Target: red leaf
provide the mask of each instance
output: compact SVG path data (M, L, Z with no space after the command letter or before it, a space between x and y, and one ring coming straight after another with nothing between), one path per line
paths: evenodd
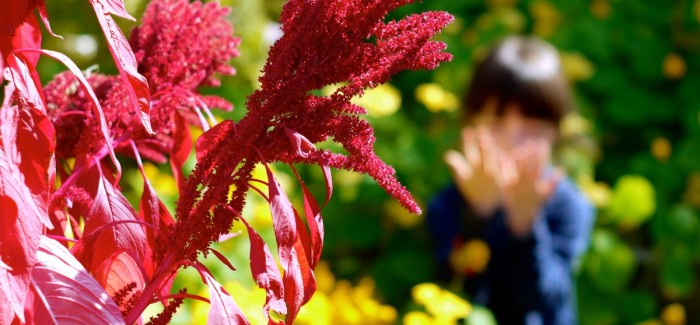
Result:
M297 155L304 158L308 158L309 154L317 150L316 149L312 142L305 137L299 133L288 128L285 128L285 131L294 148L296 149Z
M0 259L6 265L12 268L15 275L28 271L35 261L36 250L38 249L40 236L43 230L42 221L43 217L36 205L28 188L19 181L22 177L17 167L9 162L4 150L0 150L0 244ZM4 285L0 281L0 286Z
M17 35L24 32L17 32L21 25L34 18L32 11L38 2L31 3L27 0L15 0L13 1L0 1L0 28L0 74L4 71L7 59L16 47L16 45L22 46L22 44L15 44L17 36L21 39L24 35Z
M309 257L311 268L315 268L315 267L320 259L323 247L324 235L324 226L322 217L320 211L321 210L317 202L297 172L292 165L292 169L298 180L303 190L304 210L305 215L309 228L311 239L311 245L308 251L310 252ZM333 189L327 186L327 194ZM326 180L329 181L329 172L326 176ZM324 173L326 172L326 168L324 168Z
M30 280L29 276L29 272L18 274L13 274L9 271L3 268L0 268L0 324L11 324L15 316L22 323L26 322L23 309L24 305L24 301L29 289L29 284Z
M33 14L26 15L26 17L24 22L18 26L14 33L14 36L11 42L14 49L40 49L42 37L40 28L38 22ZM39 59L39 54L25 54L25 57L28 61L31 67L35 67Z
M133 52L127 40L110 14L114 14L123 18L134 19L125 11L123 0L90 0L107 41L108 47L119 71L123 82L129 93L129 98L135 109L139 109L141 120L148 133L153 133L150 122L150 92L147 80L137 70L137 62Z
M18 54L19 56L13 54L8 57L7 66L9 69L10 82L6 90L6 94L12 94L16 91L19 97L38 108L40 108L44 111L45 104L40 89L40 82L34 68L27 65L25 61L18 56L25 57L27 56L25 55ZM6 96L4 105L7 106L12 96Z
M43 49L41 50L26 50L29 52L36 52L44 54L64 64L75 76L81 87L86 94L93 105L93 113L98 117L98 121L100 124L100 129L105 139L106 146L112 162L117 170L117 181L121 174L121 169L120 164L115 155L110 134L102 108L94 92L80 70L68 57L61 53Z
M23 185L27 187L39 211L40 217L46 227L52 228L52 224L48 216L48 206L50 193L54 189L55 171L55 162L54 158L55 144L55 133L53 125L42 110L27 105L21 108L13 106L3 108L0 114L0 136L4 141L3 146L9 163L16 166L18 172L22 175Z
M269 189L269 199L275 235L278 247L278 252L281 264L284 270L284 278L285 300L288 310L287 317L287 321L292 323L302 305L308 300L306 296L306 287L310 285L314 288L308 288L312 293L315 289L315 283L312 285L313 280L309 266L306 260L305 251L298 251L304 247L297 243L299 234L297 232L298 228L296 220L297 218L294 208L286 195L282 190L269 167L265 165L267 170Z
M93 6L99 4L103 6L104 10L108 13L116 15L123 18L135 21L135 19L127 13L123 0L92 0Z
M231 120L224 120L205 132L197 139L196 146L196 158L198 162L204 157L221 142L228 133L235 128L235 123Z
M294 247L297 253L296 255L301 273L303 296L300 306L306 304L313 295L316 290L316 284L313 269L311 254L312 247L310 238L305 225L295 210L295 216L297 228L297 236ZM291 323L296 315L288 316L287 321ZM289 286L285 286L285 288L293 288L297 291L299 288ZM292 296L294 295L285 293L285 296Z
M251 271L254 279L258 286L266 290L266 302L263 310L270 323L275 323L270 318L270 309L280 314L287 314L287 309L284 299L284 285L279 270L273 257L268 247L260 236L247 222L244 218L238 218L246 226L251 244L250 251Z
M108 294L70 253L66 248L56 241L42 236L40 248L37 255L38 262L31 271L32 286L36 293L34 313L44 311L50 313L46 315L37 315L49 319L58 324L69 323L92 324L123 324L124 320L117 306Z
M223 263L230 269L233 271L236 271L235 267L234 267L228 259L222 254L218 251L212 248L209 248L209 252L210 251Z
M142 290L145 286L146 282L143 270L140 268L139 263L123 250L120 250L113 253L94 273L95 278L111 297L114 297L115 293L132 283L136 283L135 290ZM127 300L132 295L127 295Z
M202 267L197 267L197 269L205 280L209 288L210 304L210 308L207 321L207 325L243 324L250 324L246 317L230 295L221 284L219 284L207 270Z
M142 226L135 223L122 223L131 221L139 223L139 217L126 199L104 176L98 163L84 172L76 182L76 185L82 187L93 199L90 206L80 206L79 208L85 220L84 234L82 238L73 249L76 256L88 270L94 271L117 250L123 250L130 255L137 261L144 261L147 239L146 234Z
M58 38L63 39L63 37L54 33L51 28L48 18L48 13L47 15L46 7L44 2L41 2L38 6L38 12L41 19L43 23L49 34L53 36Z
M146 245L145 254L143 265L150 280L155 271L155 263L152 249L156 246L156 237L169 237L169 229L175 222L163 202L159 199L144 170L142 162L137 150L132 141L132 146L138 166L144 181L144 188L140 202L139 209L139 215L142 221L154 227L146 230L148 245Z
M170 157L170 162L172 171L175 176L178 186L181 189L184 184L184 180L183 167L189 156L192 150L192 137L190 131L189 126L184 119L179 113L174 113L175 130L173 136L174 145Z

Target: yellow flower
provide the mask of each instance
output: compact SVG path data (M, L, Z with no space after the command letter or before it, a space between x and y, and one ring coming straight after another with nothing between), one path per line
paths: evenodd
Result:
M510 33L519 33L523 31L525 27L526 23L526 19L521 11L514 8L508 7L503 7L505 8L500 8L494 11L494 14L499 22L503 24Z
M652 141L651 146L651 152L654 157L658 160L662 161L666 161L670 156L672 151L671 144L666 138L662 137L657 137Z
M578 178L577 183L584 194L593 205L598 208L606 207L610 203L611 193L609 186L607 184L600 182L595 182L590 176L586 175Z
M318 291L326 294L331 293L335 285L335 276L333 275L327 262L323 261L319 261L314 271L314 274L316 279L317 287Z
M663 308L661 312L661 319L665 325L686 325L686 315L684 306L678 303L673 303Z
M448 112L456 110L459 106L459 101L456 95L442 88L439 84L434 83L420 84L416 89L415 96L418 101L425 105L428 110L432 112L437 112L444 111Z
M571 52L562 52L560 56L563 71L568 78L573 81L582 81L587 80L591 78L595 72L595 68L593 64L584 56L579 53Z
M347 280L338 281L331 293L327 295L330 303L327 307L331 309L332 319L331 324L348 325L381 324L391 324L395 322L397 317L397 312L393 307L382 304L373 298L374 290L374 281L370 278L365 278L360 281L357 287L353 287Z
M173 176L168 173L161 172L159 168L154 164L149 162L145 162L143 168L144 166L144 171L147 177L158 194L170 197L174 197L178 195L178 187L175 180Z
M530 4L529 9L534 21L533 32L542 37L547 37L552 36L558 27L561 20L561 15L558 9L548 1L540 0L542 1L537 1Z
M686 69L687 69L685 61L679 54L675 53L670 53L664 58L663 65L663 72L664 76L668 79L674 80L681 79L686 73Z
M684 198L686 202L687 202L692 206L696 208L700 208L700 173L693 173L688 177L686 190L684 194Z
M471 274L477 274L484 271L490 258L490 250L487 244L482 240L475 239L467 242L451 253L450 260L453 268L459 272L465 272Z
M442 290L437 300L432 301L430 304L426 305L426 309L434 316L447 319L451 321L455 321L468 316L472 309L471 305L464 300L452 293L446 290Z
M425 283L414 286L412 289L412 297L417 303L425 305L434 300L440 295L441 291L440 287L433 283Z
M636 175L623 175L616 183L608 210L611 216L617 220L621 226L628 229L636 227L650 218L656 209L655 190L652 184L646 178Z
M381 117L392 115L401 107L401 94L399 90L387 83L366 91L362 96L353 98L352 102L355 104L365 108L370 116Z
M412 297L416 302L425 306L427 312L436 318L436 324L452 324L459 319L466 317L470 314L472 307L469 303L451 292L442 289L434 283L424 283L415 286L412 290Z
M585 134L589 132L591 128L590 122L586 119L577 114L567 114L562 120L559 127L561 136L563 137L567 137L575 135Z
M412 311L403 316L403 325L433 325L435 321L431 316L423 312L417 311Z
M608 0L592 0L589 7L591 14L595 17L599 19L603 19L607 18L610 14L612 10L611 5Z
M316 292L307 304L302 307L295 321L295 324L306 325L329 325L333 324L333 302L324 292Z

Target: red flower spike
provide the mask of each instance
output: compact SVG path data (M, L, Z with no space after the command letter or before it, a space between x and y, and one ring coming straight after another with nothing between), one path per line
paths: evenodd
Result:
M260 122L269 124L264 130L271 130L269 137L278 137L277 128L290 129L303 135L312 143L322 142L331 137L349 152L346 160L334 155L334 166L368 174L412 212L419 213L420 209L405 188L395 180L394 171L373 154L374 137L371 127L354 115L362 111L348 101L363 90L385 82L393 75L405 69L430 69L452 57L444 52L445 44L429 40L453 18L444 12L433 12L410 16L397 22L382 23L382 19L388 12L410 1L385 1L361 4L338 1L313 4L297 1L289 1L281 18L285 34L273 47L261 81L262 88L250 97L249 110ZM274 154L268 160L325 164L321 152L315 161L292 152L276 141L273 147L265 147L265 152ZM327 85L347 82L330 98L311 96L309 92ZM368 41L370 37L376 37L376 46ZM319 30L309 34L308 30Z
M143 57L139 63L139 71L145 75L154 93L183 90L192 91L203 85L218 86L219 82L214 78L214 74L231 75L236 72L228 63L230 59L239 55L237 47L241 40L232 36L234 30L224 17L229 13L229 9L214 3L203 4L199 2L190 3L186 0L157 0L151 2L144 14L142 25L133 31L130 39L132 46L139 57Z

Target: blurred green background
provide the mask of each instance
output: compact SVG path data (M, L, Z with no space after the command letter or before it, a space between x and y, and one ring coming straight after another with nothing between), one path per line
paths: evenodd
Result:
M579 114L567 117L561 125L563 140L556 157L598 208L598 216L590 247L577 269L579 311L582 324L700 324L700 291L697 284L700 255L700 105L700 0L489 0L428 0L396 10L394 17L425 10L446 10L457 17L438 38L446 42L455 59L434 71L405 72L360 99L377 133L376 153L396 168L399 178L425 208L431 197L450 180L441 158L442 152L456 143L461 95L468 85L472 67L493 42L509 34L535 34L558 46L567 75L575 89ZM469 297L460 296L459 282L434 284L435 269L423 216L409 215L368 177L345 171L334 171L335 195L324 211L326 230L325 262L318 269L319 292L303 311L298 324L411 324L450 323L464 315L453 310L468 310ZM222 4L233 7L230 17L237 35L242 38L241 56L233 61L239 75L224 78L222 88L203 90L229 98L237 107L227 118L239 119L245 112L245 99L255 88L258 75L277 30L276 22L283 0L221 0ZM65 52L84 70L96 64L101 72L116 73L90 6L83 0L46 1L53 30L64 37L64 41L46 36L45 47ZM234 272L216 265L218 276L254 323L261 322L264 293L254 288L247 269L247 240L242 235L220 245L239 270ZM263 199L252 199L246 213L263 236L271 240L271 223ZM148 164L147 172L153 177L160 194L171 204L176 198L168 168ZM476 266L489 257L478 244L459 250L456 262ZM175 323L186 323L206 316L206 305L191 301L177 316ZM317 168L301 168L310 186L319 196L324 194L322 175ZM492 324L488 312L475 305L466 321L471 324ZM133 200L139 196L140 176L127 176L122 184ZM44 59L39 65L45 83L63 67ZM129 12L140 18L147 0L125 0ZM126 34L136 23L118 20ZM177 282L182 285L197 278L186 274ZM288 192L299 194L299 189L290 184ZM281 173L289 172L284 166L278 166Z

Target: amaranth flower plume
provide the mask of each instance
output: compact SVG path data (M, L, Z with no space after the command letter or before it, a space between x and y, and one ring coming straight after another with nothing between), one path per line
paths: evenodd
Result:
M203 135L197 145L198 164L185 185L177 207L178 226L171 236L170 249L194 259L198 252L205 252L210 243L229 231L233 219L245 222L240 216L254 165L278 161L288 163L307 163L346 169L369 174L388 192L412 212L419 213L420 209L406 189L396 180L393 169L376 156L373 150L375 140L371 126L358 115L366 113L364 109L351 103L351 98L388 80L393 75L405 69L431 69L451 59L451 55L443 52L445 44L430 39L453 19L449 14L442 12L429 12L386 23L382 20L391 10L413 1L311 1L292 0L285 5L281 17L283 36L272 48L261 78L261 88L249 97L247 114L240 122L224 121ZM258 284L267 290L266 313L271 309L286 316L286 322L292 322L301 306L308 300L315 289L312 271L320 255L323 227L317 205L304 186L306 222L310 225L308 230L272 174L268 170L268 199L272 212L280 260L284 273L277 270L269 254L251 256L251 268ZM347 155L316 149L314 144L329 140L337 141L347 151ZM328 85L343 85L329 97L313 95L313 91ZM252 242L266 251L268 247L257 243L255 233L248 227ZM232 184L235 188L233 195L227 195Z

